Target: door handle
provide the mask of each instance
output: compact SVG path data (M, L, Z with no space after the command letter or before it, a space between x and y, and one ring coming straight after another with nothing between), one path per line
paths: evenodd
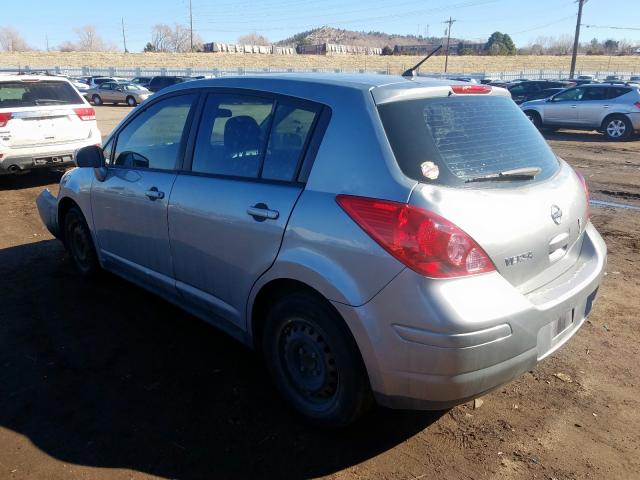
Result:
M259 203L251 207L247 208L247 214L253 217L257 221L263 221L267 219L275 220L279 217L279 213L277 210L273 210L269 209L267 205L263 203Z
M165 194L161 191L158 191L157 187L152 187L147 191L145 192L145 196L147 196L150 200L154 201L158 199L163 199Z
M575 108L573 109L577 108L577 105L571 105L571 108Z
M609 107L609 105L603 105L603 108L608 109Z

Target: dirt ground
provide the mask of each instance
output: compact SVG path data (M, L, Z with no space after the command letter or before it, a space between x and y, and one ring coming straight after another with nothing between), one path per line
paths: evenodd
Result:
M28 66L32 68L71 67L96 67L203 68L216 68L225 69L242 67L248 69L279 68L311 68L357 70L361 69L382 70L398 74L417 63L422 56L315 55L276 55L217 53L125 53L105 52L0 52L0 67L10 67L15 68ZM458 73L516 71L531 69L562 70L567 74L571 60L571 56L450 56L449 61L449 71ZM577 71L593 72L598 71L640 72L640 55L622 56L596 56L580 55L577 59ZM422 68L422 72L444 72L445 57L440 55L432 58Z
M259 359L235 341L174 307L116 277L107 275L95 282L83 282L73 273L60 243L52 239L40 221L33 200L45 186L56 190L59 173L37 173L14 178L0 178L0 283L3 287L0 299L0 479L221 479L228 478L445 479L640 479L640 330L637 313L640 307L640 210L592 207L592 219L610 248L607 275L591 317L567 345L521 378L484 397L479 409L468 403L445 412L402 412L379 409L346 431L330 432L312 430L296 422L278 398ZM611 144L595 133L563 132L547 136L553 148L587 177L593 198L640 206L640 140ZM125 107L97 107L103 134L129 110Z

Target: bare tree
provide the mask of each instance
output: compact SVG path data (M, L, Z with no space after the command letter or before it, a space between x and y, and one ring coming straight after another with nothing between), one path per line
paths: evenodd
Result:
M186 52L190 51L190 31L188 26L180 24L176 24L173 28L166 24L156 24L152 29L152 38L150 44L152 47L152 51L161 52ZM194 32L193 40L195 49L202 44L201 38Z
M238 43L246 45L270 45L271 42L264 36L255 32L248 33L250 34L243 35L238 38Z
M28 45L24 39L17 30L12 27L2 27L0 30L0 50L4 51L13 52L19 52L32 50Z
M78 38L77 49L81 51L103 51L108 49L103 39L97 34L96 27L93 25L85 25L85 26L75 29L74 30Z

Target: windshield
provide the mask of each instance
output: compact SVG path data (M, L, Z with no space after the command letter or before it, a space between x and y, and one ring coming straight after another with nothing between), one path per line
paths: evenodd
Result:
M120 84L120 85L124 90L133 91L139 91L146 90L145 88L135 84Z
M74 89L69 83L61 81L13 81L11 82L0 82L0 108L10 108L25 107L45 105L59 105L80 104L84 103Z
M537 182L553 175L558 168L558 161L544 139L512 100L505 96L460 96L430 98L393 102L381 105L378 108L386 133L399 166L406 175L421 182L453 186L468 186L470 179L525 168L531 169L538 168L540 173L534 177Z

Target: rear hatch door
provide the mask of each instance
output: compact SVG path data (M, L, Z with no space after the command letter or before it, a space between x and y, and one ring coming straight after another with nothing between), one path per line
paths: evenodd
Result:
M72 142L88 138L91 131L92 122L83 121L78 114L78 109L88 108L87 104L83 102L78 93L69 83L58 80L27 80L21 81L0 82L0 112L11 114L5 126L0 128L0 140L5 145L12 148L22 148Z
M404 99L397 101L386 99L377 106L397 162L406 175L421 182L410 197L410 203L438 213L465 231L485 250L502 276L521 291L527 292L547 283L571 267L577 259L587 218L587 198L577 175L567 164L556 157L540 134L508 96L493 93L481 94L456 94L451 91L445 96Z

